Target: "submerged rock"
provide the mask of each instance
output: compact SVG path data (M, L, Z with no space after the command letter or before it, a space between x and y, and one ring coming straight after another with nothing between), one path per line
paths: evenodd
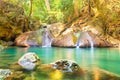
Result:
M21 66L16 62L10 65L10 69L15 71L19 71L23 70L22 66Z
M18 64L21 66L23 66L21 67L27 70L34 70L37 65L38 65L40 60L36 54L32 52L28 52L30 53L27 53L24 55L18 60Z
M12 73L13 72L9 69L0 69L0 80L4 80L5 78L10 76Z
M59 60L53 63L50 64L52 64L52 68L57 69L63 72L75 72L80 70L80 68L78 64L73 61L69 60Z
M17 72L12 72L14 73L9 76L4 79L6 80L24 80L25 76L26 78L26 73L25 75L22 71L15 71Z
M0 51L4 49L4 48L1 44L0 47Z

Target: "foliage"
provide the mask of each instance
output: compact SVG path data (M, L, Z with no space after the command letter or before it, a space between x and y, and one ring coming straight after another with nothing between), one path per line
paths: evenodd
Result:
M120 1L118 0L91 0L91 3L92 7L91 5L93 12L94 10L94 14L95 14L93 18L92 17L92 22L93 24L97 23L101 23L100 27L102 28L105 35L108 34L108 33L111 28L110 29L111 25L112 22L113 23L115 21L119 20L120 15L119 17L120 6L118 5L120 5ZM113 27L116 28L115 25L113 25L111 26L115 26Z
M73 22L73 24L76 19L81 19L83 18L87 20L81 20L85 22L84 23L88 21L91 24L96 24L100 26L102 28L105 35L107 34L111 34L112 32L112 35L117 37L117 33L118 35L120 32L120 28L119 30L120 25L117 24L120 24L119 19L120 21L120 0L3 0L4 1L8 2L17 6L24 9L25 21L24 25L26 25L25 28L27 29L34 30L35 27L29 25L29 22L31 25L31 19L36 20L41 23L47 23L49 24L59 22L65 23L69 24ZM9 37L13 36L11 35L14 34L22 33L21 32L20 30L24 28L17 28L14 26L20 26L18 25L13 26L14 23L11 23L6 25L8 25L7 27L3 27L6 29L3 29L9 32L5 34L4 35L5 35ZM0 26L4 24L9 22L16 17L16 13L12 12L14 13L9 13L9 20L8 18L4 18L0 16L1 20L3 20L3 23L0 23ZM49 4L47 4L50 8L49 12L46 5L46 1L48 1ZM86 15L90 15L92 17L86 17ZM30 21L29 19L29 15L31 12ZM113 26L114 26L114 29L110 28ZM1 32L3 30L1 29L0 29ZM3 35L3 34L0 34L0 35L4 36ZM82 18L79 17L83 16L82 17ZM19 22L18 22L19 24L21 23ZM10 34L8 33L13 33L11 34ZM32 1L32 3L30 2ZM31 7L32 4L32 8ZM32 13L31 11L32 10ZM92 11L89 11L90 10ZM68 29L68 26L67 27ZM13 30L10 30L11 29Z
M78 17L80 14L81 8L83 7L84 3L86 0L48 0L50 5L50 11L48 12L46 7L45 4L45 0L33 0L32 5L33 5L32 14L32 18L39 19L40 19L40 21L44 23L48 23L63 22L68 22L76 17ZM24 10L26 15L29 15L30 11L30 0L4 0L6 1L19 6L23 7Z

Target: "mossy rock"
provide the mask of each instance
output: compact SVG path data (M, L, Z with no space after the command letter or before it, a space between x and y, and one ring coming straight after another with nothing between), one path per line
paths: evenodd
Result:
M13 72L13 74L4 79L7 80L25 80L23 79L27 76L21 71L15 71L17 72Z

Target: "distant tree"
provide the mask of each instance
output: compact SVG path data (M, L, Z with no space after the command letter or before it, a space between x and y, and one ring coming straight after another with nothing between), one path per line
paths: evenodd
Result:
M50 11L50 7L49 0L45 0L46 8L49 13Z
M90 0L88 0L88 13L90 17L91 15L91 5Z

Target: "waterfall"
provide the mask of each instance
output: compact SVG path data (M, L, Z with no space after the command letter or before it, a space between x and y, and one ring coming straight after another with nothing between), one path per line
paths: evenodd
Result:
M78 40L76 44L76 48L79 48L80 44L80 36L82 35L79 35L78 38ZM80 32L80 34L81 34L81 33Z
M51 47L52 41L53 40L50 32L48 29L45 29L43 34L42 41L42 47Z
M89 32L86 32L86 36L88 40L90 43L91 48L95 47L94 46L92 39L88 33Z
M83 46L84 41L86 40L90 43L90 47L93 48L94 47L94 43L93 43L92 39L88 33L89 32L81 32L78 38L78 40L76 44L76 48L79 48L82 44Z

